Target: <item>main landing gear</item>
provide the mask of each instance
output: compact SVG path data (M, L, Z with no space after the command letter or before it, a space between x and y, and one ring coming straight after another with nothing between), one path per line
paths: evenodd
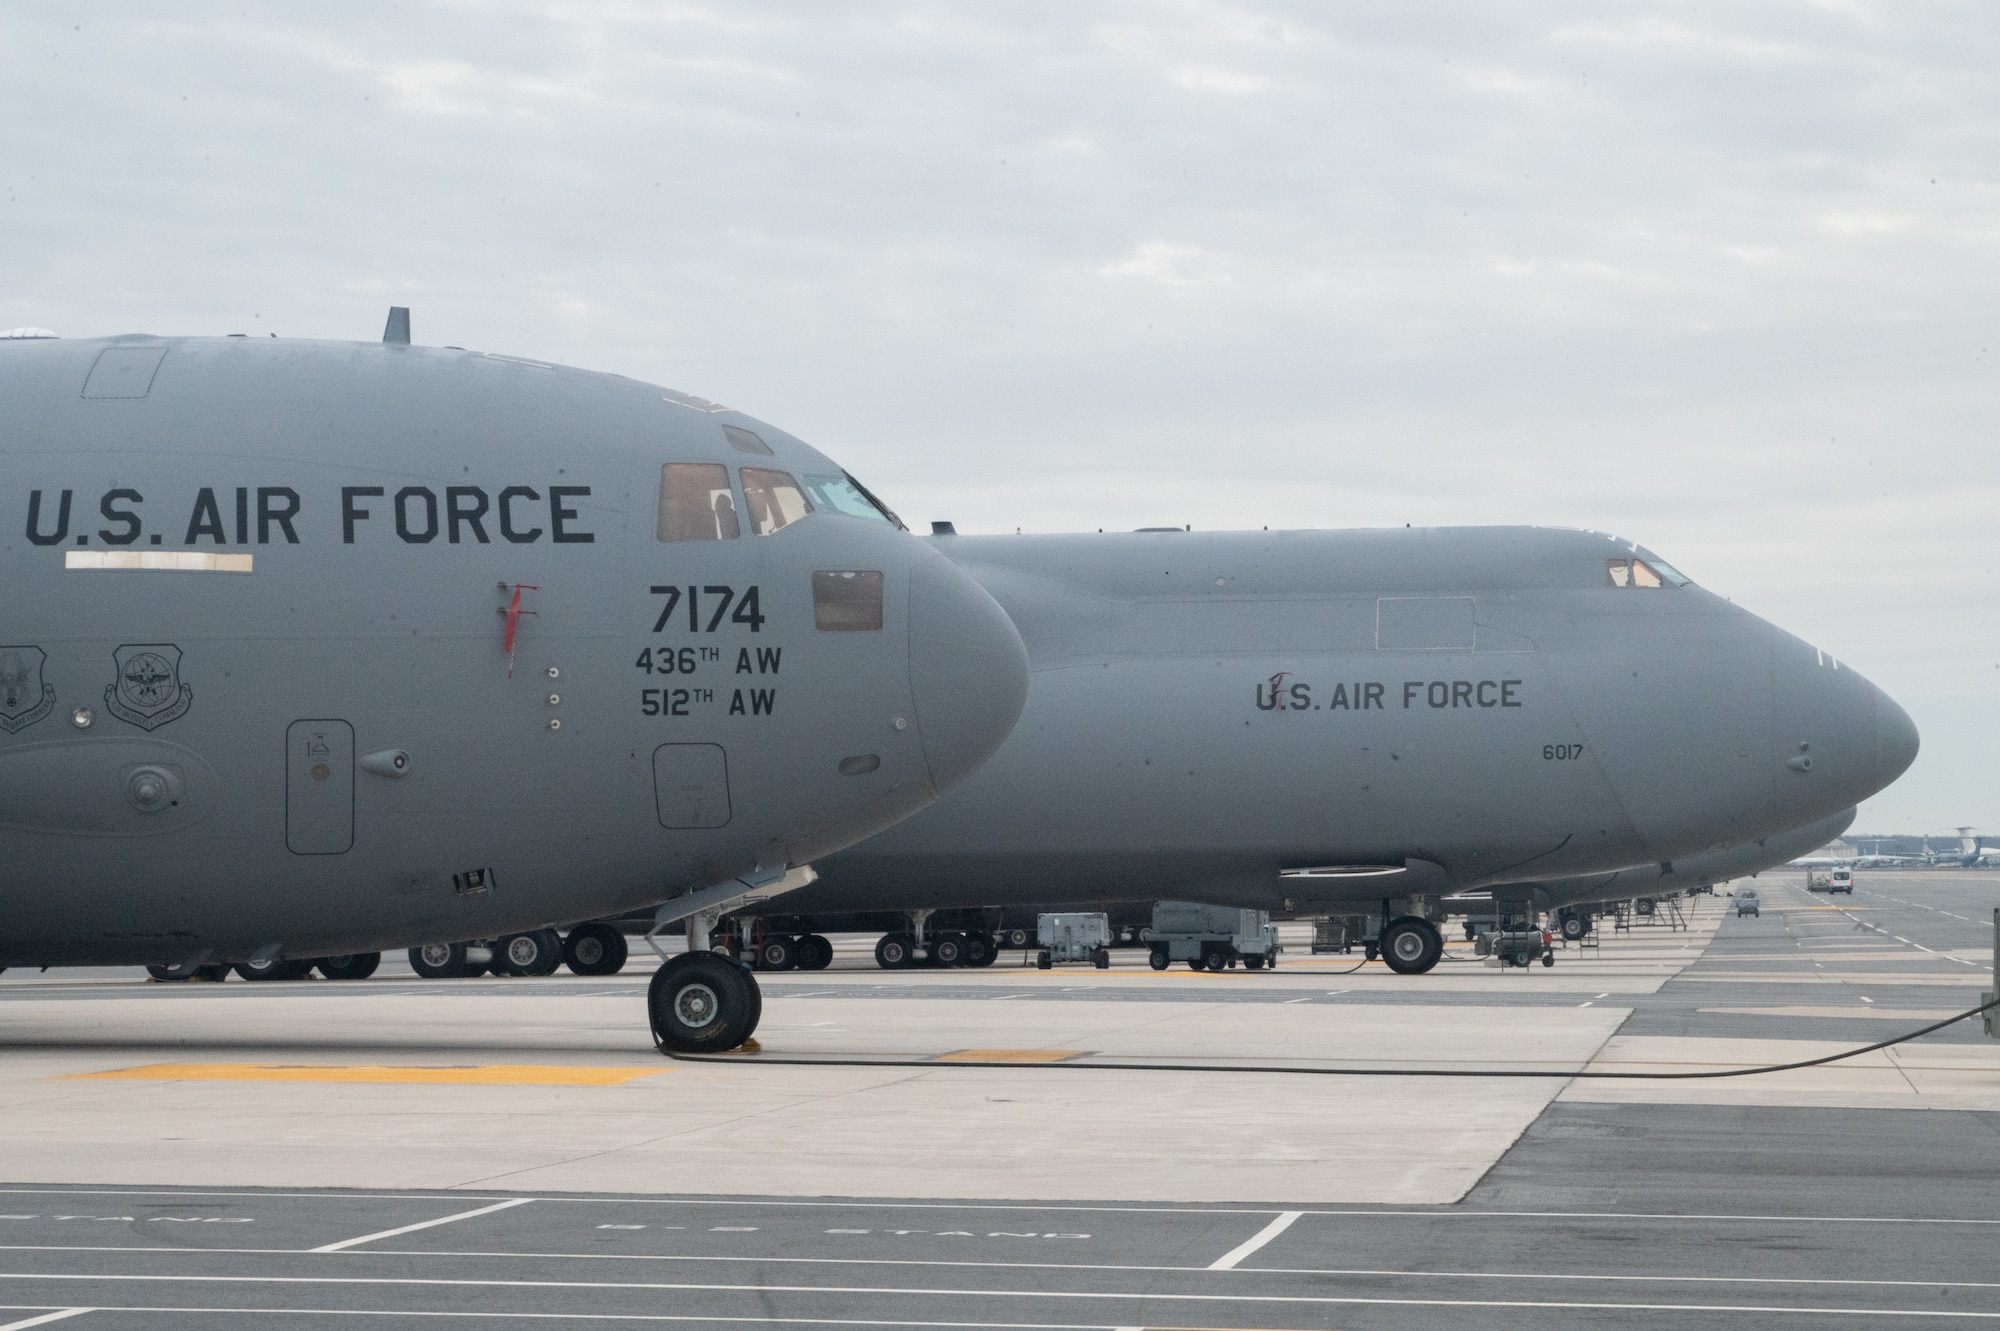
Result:
M712 951L691 951L666 961L652 979L648 993L648 1014L655 1043L664 1053L711 1054L738 1048L753 1035L762 1013L761 989L745 965Z
M1404 916L1394 920L1382 930L1378 941L1382 958L1391 969L1402 974L1421 974L1429 971L1437 965L1443 954L1443 939L1438 929L1428 920L1418 916Z

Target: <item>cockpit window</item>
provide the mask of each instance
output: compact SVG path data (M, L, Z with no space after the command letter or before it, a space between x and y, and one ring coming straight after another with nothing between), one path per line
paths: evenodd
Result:
M768 469L742 468L741 473L745 501L754 534L767 536L813 512L813 506L790 473Z
M868 520L900 525L893 514L884 507L863 486L844 473L838 476L810 475L804 476L804 485L816 509L822 509Z
M883 628L884 578L882 571L852 570L814 571L811 578L816 627L819 631L879 631Z
M657 539L662 542L707 541L737 538L740 532L740 523L726 466L710 463L669 463L662 466L657 529Z
M773 455L773 451L759 435L747 429L725 424L722 428L728 442L736 449L743 452L764 455Z
M1685 586L1691 581L1658 559L1611 559L1606 563L1610 585L1617 587L1656 588Z

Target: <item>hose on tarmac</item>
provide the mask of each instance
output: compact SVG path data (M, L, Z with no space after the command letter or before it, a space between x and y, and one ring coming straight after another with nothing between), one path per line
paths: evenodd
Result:
M1675 1072L1624 1072L1599 1070L1335 1067L1310 1067L1245 1064L1197 1064L1146 1062L1093 1062L1059 1061L1030 1063L1002 1060L950 1060L772 1056L757 1053L688 1054L662 1051L676 1061L784 1066L844 1067L1039 1069L1090 1071L1142 1071L1267 1073L1283 1075L1589 1079L1671 1081L1720 1079L1760 1075L1818 1067L1904 1044L1982 1014L2000 1005L2000 996L1968 1010L1910 1032L1864 1046L1816 1058L1747 1068Z

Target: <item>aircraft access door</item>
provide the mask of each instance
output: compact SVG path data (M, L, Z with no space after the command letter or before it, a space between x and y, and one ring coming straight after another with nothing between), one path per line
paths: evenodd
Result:
M351 725L342 719L296 720L287 730L286 801L286 838L288 849L300 855L342 854L351 849L354 838L354 737Z
M719 745L704 743L669 743L658 746L653 757L657 816L662 826L672 829L706 829L724 827L731 819L731 812L725 751Z

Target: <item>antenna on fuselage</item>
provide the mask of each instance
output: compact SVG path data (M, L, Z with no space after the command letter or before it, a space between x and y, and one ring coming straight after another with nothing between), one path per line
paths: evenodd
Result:
M395 306L390 308L382 339L385 344L396 344L407 345L411 343L410 312L408 307Z

